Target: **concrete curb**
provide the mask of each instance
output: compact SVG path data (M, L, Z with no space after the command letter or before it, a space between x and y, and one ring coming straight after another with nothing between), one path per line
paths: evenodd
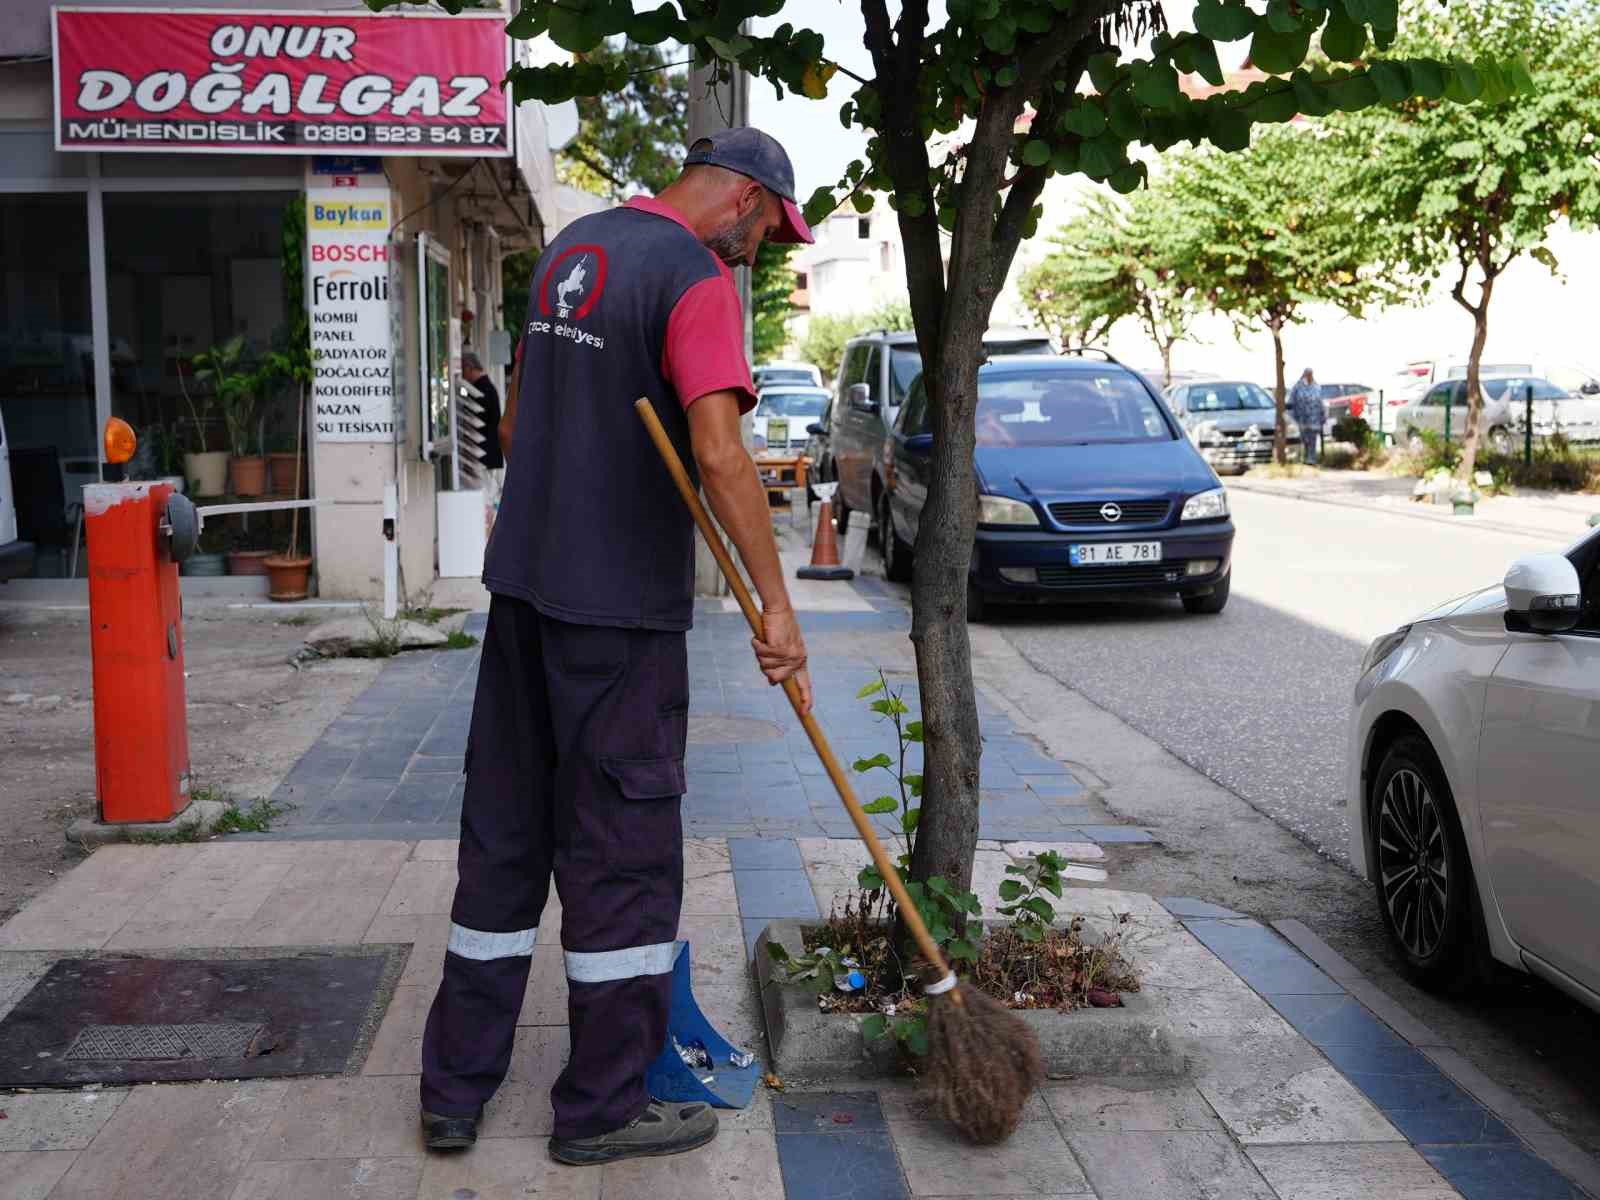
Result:
M201 838L212 832L229 806L221 801L199 800L193 802L170 820L163 822L120 824L107 824L88 818L81 818L72 822L66 832L67 840L88 849L110 844L133 841L151 837L190 836Z
M1343 499L1321 495L1313 495L1267 485L1242 483L1239 479L1231 479L1224 485L1228 488L1246 492L1363 511L1385 513L1411 519L1499 533L1522 537L1560 538L1568 535L1574 541L1584 535L1584 530L1576 530L1567 535L1561 531L1485 520L1475 517L1466 522L1452 514L1411 511L1412 506L1393 506L1379 505L1368 500Z
M773 1069L783 1080L840 1081L880 1079L904 1074L896 1047L890 1037L868 1044L861 1036L862 1015L828 1015L818 1011L813 994L781 981L765 945L774 940L793 956L803 953L802 928L816 921L779 920L770 922L756 942L755 967ZM1177 1078L1187 1074L1188 1062L1148 997L1136 993L1124 996L1124 1008L1081 1010L1077 1012L1020 1011L1016 1014L1031 1026L1039 1038L1047 1076L1062 1077L1094 1075L1147 1078Z

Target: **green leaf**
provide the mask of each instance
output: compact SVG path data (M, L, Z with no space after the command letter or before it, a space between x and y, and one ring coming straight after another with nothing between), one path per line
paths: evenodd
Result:
M1334 105L1341 111L1350 112L1360 111L1377 104L1380 98L1376 83L1367 74L1357 74L1335 81L1327 91Z
M998 889L998 896L1002 901L1009 902L1018 900L1026 890L1023 884L1017 880L1008 879L1001 882Z
M857 191L851 195L851 204L857 212L864 214L870 212L874 206L874 198L870 193L863 191Z
M1411 60L1409 64L1412 87L1416 95L1425 99L1438 99L1444 96L1446 81L1443 65L1432 59L1419 58Z
M1050 160L1051 150L1049 143L1041 138L1032 138L1023 147L1022 160L1025 165L1032 167L1042 166Z
M562 49L575 53L587 53L599 45L604 39L604 30L599 22L588 12L577 12L565 7L551 4L545 8L549 22L549 33L552 41Z
M1470 103L1477 100L1482 90L1481 78L1470 64L1460 61L1455 61L1449 64L1445 94L1447 98L1457 103Z
M1367 34L1365 26L1351 21L1342 8L1335 2L1330 6L1328 19L1321 35L1321 48L1332 60L1344 62L1355 62L1361 57L1367 45Z
M1104 180L1116 169L1117 165L1108 152L1100 139L1085 142L1080 146L1079 161L1080 170L1091 179Z
M888 1017L880 1013L875 1013L867 1016L862 1020L861 1031L863 1039L868 1042L872 1042L882 1039L889 1031Z
M1053 877L1041 880L1040 886L1054 895L1059 899L1063 896L1063 891L1061 883L1058 877Z
M909 835L915 832L919 824L920 818L920 808L912 808L903 812L901 816L901 824L902 832Z
M1534 81L1525 60L1519 56L1506 65L1512 87L1521 94L1531 94L1536 90Z
M743 54L753 47L749 39L741 35L736 35L728 39L723 39L707 35L705 42L713 49L720 58L730 61L736 60Z
M981 34L985 46L995 54L1010 54L1015 47L1017 27L1015 20L1002 16L982 25Z
M1250 143L1250 133L1251 123L1248 115L1236 109L1219 107L1206 115L1206 137L1221 150L1235 152L1247 149Z
M1251 108L1252 119L1260 123L1279 123L1292 120L1299 113L1300 107L1295 89L1291 87L1268 88Z
M1105 114L1098 105L1085 101L1075 105L1060 118L1059 125L1064 132L1073 133L1084 139L1096 137L1105 130L1107 123Z
M925 195L919 192L910 192L897 196L898 210L913 218L922 217L927 211L927 201Z
M1012 86L1017 82L1020 77L1019 71L1014 66L1005 66L995 73L995 82L998 87L1004 88Z
M857 882L859 888L864 891L875 891L885 887L885 880L875 866L867 866L858 873Z
M919 743L923 741L923 733L924 727L922 721L914 720L906 724L904 732L906 741L910 742Z
M913 1018L900 1023L896 1026L896 1036L909 1053L919 1056L927 1055L928 1048L928 1040L925 1021L921 1018Z
M1193 15L1195 28L1201 35L1214 41L1230 42L1240 40L1251 35L1257 27L1259 17L1245 5L1235 0L1198 0Z
M1263 71L1275 75L1287 74L1303 62L1309 49L1311 33L1307 30L1290 33L1280 32L1264 24L1257 28L1251 44L1250 57L1253 64Z
M870 815L876 815L894 812L898 807L898 801L892 796L884 795L863 806L863 812Z
M1268 0L1265 13L1267 25L1272 31L1283 34L1295 34L1301 32L1302 20L1290 7L1289 0Z
M1016 20L1019 27L1024 31L1035 34L1048 33L1052 27L1053 21L1051 14L1042 8L1015 6L1016 10Z
M1369 65L1368 72L1382 100L1392 103L1406 99L1411 93L1411 83L1409 74L1404 64L1389 60L1378 60Z
M1179 79L1176 71L1168 64L1156 63L1140 75L1134 86L1134 93L1141 102L1153 108L1170 109L1176 106L1180 95Z
M814 191L803 207L803 214L808 224L814 226L825 220L835 209L834 190L825 184Z
M1055 915L1053 906L1041 897L1035 896L1023 902L1023 907L1034 914L1047 923L1053 920Z
M1079 163L1079 144L1075 142L1067 142L1058 146L1053 153L1051 161L1051 169L1058 174L1067 174L1077 171Z
M978 951L976 946L969 940L962 938L951 939L946 948L947 957L953 960L963 960L976 962L978 958Z
M885 689L885 682L881 677L879 679L864 686L858 691L856 698L859 700L875 694Z
M1213 86L1222 86L1225 82L1225 75L1218 59L1214 42L1207 38L1197 37L1189 40L1190 52L1195 71Z
M786 949L776 941L770 939L767 943L767 951L770 959L775 962L786 964L790 962L791 958Z
M1109 91L1116 81L1117 75L1118 59L1114 51L1092 55L1088 60L1087 71L1094 88L1102 95Z
M1113 168L1125 159L1125 144L1138 140L1143 137L1145 130L1143 115L1137 103L1124 92L1118 92L1108 100L1108 126L1121 144L1111 146L1103 134L1100 139L1103 147L1112 155L1111 162Z
M1031 920L1015 925L1015 932L1026 942L1038 942L1043 940L1044 934L1044 928Z
M1124 166L1113 172L1108 181L1111 187L1120 194L1129 194L1137 190L1146 181L1148 168L1144 162L1136 162Z
M636 15L627 27L628 37L636 43L654 45L671 38L680 20L679 14L671 3L662 3L654 10ZM528 12L533 6L525 6L521 12Z
M892 766L892 761L887 754L881 752L869 759L857 759L853 764L853 770L858 773L864 773L876 768L888 768Z
M903 782L914 798L921 798L923 794L923 776L920 772L903 775Z

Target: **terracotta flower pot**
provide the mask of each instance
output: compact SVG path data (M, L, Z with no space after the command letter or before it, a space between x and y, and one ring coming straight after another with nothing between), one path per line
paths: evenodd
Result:
M225 493L227 485L228 455L224 451L209 452L184 454L184 469L186 477L194 483L194 494L203 497L219 496Z
M292 452L275 452L267 455L270 475L270 490L273 495L284 499L297 499L296 488L296 474L298 465L299 483L299 492L304 493L307 481L304 460Z
M260 496L266 489L267 463L265 457L258 455L232 458L229 463L233 494L240 496Z
M228 574L235 576L259 576L268 574L264 561L275 553L271 550L236 550L227 552Z
M263 560L266 572L270 578L269 585L269 597L275 601L292 601L305 599L308 594L308 581L313 559L309 556L293 558L280 554L273 554Z

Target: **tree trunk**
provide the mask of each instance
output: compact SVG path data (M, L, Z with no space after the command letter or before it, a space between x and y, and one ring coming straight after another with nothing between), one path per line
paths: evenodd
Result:
M1173 341L1159 341L1158 344L1161 352L1163 371L1163 388L1170 388L1172 384L1172 376L1171 361L1173 345Z
M1482 284L1478 304L1470 307L1474 322L1474 334L1467 367L1466 390L1468 405L1462 454L1458 468L1461 478L1470 483L1475 473L1480 436L1480 423L1483 405L1483 399L1480 383L1482 354L1486 343L1488 310L1495 279L1494 275L1486 275Z
M1274 459L1279 466L1287 465L1285 361L1281 338L1282 321L1275 318L1267 321L1273 340L1275 367L1275 387L1274 391L1275 409Z

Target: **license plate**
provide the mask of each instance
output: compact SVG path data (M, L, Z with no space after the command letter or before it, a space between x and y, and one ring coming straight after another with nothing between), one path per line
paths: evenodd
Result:
M1069 546L1070 562L1074 566L1131 565L1145 563L1156 563L1162 561L1162 543L1156 542L1103 543L1073 544Z

